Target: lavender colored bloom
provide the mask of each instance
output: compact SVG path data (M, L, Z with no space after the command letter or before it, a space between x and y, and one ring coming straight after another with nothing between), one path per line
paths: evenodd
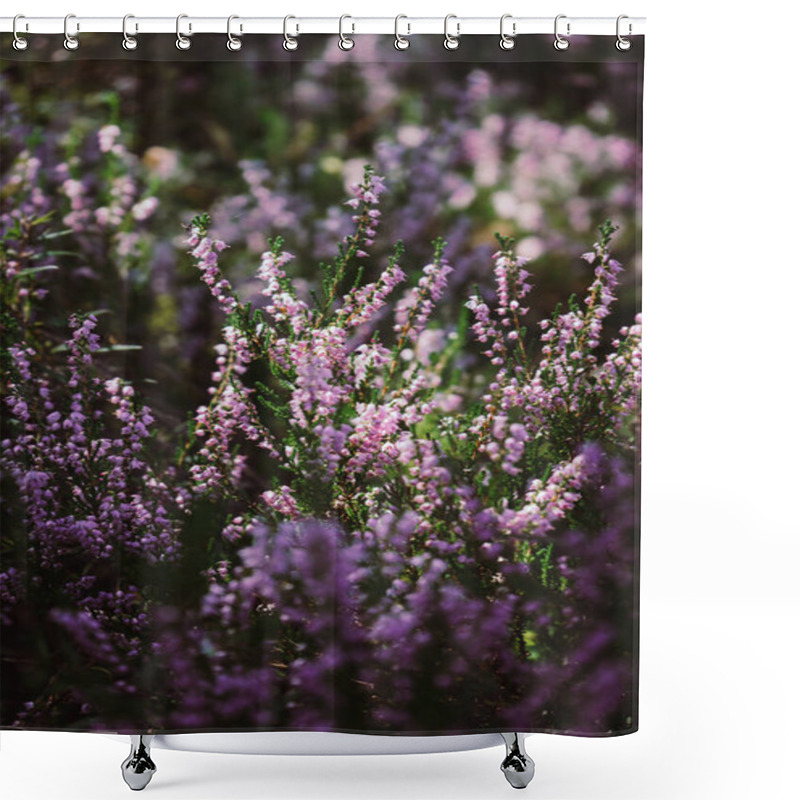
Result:
M90 727L188 729L211 726L450 731L508 726L548 728L555 712L578 732L598 733L617 725L630 708L626 603L632 589L634 508L631 500L641 374L641 318L622 329L602 360L598 354L623 268L610 257L606 227L589 262L595 274L586 298L542 323L538 342L527 330L532 272L506 239L492 258L492 290L458 302L453 270L438 240L432 260L400 262L399 246L382 272L372 261L387 182L368 168L349 201L336 255L315 283L302 255L286 253L280 240L268 241L250 285L252 302L241 300L235 273L220 257L226 247L198 217L187 240L199 275L222 311L206 401L193 407L187 426L168 425L133 382L108 365L98 316L74 316L62 356L48 351L29 331L12 344L5 402L11 420L0 461L16 496L9 514L30 547L24 570L16 563L0 575L5 625L20 626L28 612L54 630L52 648L73 654L58 679L75 679L70 713ZM156 203L137 196L135 180L123 175L111 182L107 204L93 207L91 184L65 174L62 189L76 223L85 227L147 221ZM490 146L475 168L478 184L497 184L505 138L524 137L520 125L490 116L464 147ZM20 725L46 716L41 693L18 712ZM245 164L246 179L255 192L270 180L259 164ZM577 151L595 138L574 129L564 144ZM100 149L119 158L117 135L104 131ZM117 251L134 258L137 242L116 239ZM88 667L104 676L93 685L76 677ZM495 208L506 208L509 198L492 191ZM470 102L483 102L478 80ZM562 136L534 123L537 134ZM406 143L425 132L404 130ZM586 209L573 205L575 226Z

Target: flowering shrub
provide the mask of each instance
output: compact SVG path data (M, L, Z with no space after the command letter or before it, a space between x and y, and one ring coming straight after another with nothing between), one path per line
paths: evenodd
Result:
M364 37L350 54L321 39L303 45L321 57L293 60L290 92L285 71L251 58L235 66L215 60L168 65L175 92L150 91L148 62L40 60L33 71L5 61L0 89L0 370L0 622L2 627L0 726L105 730L315 729L418 732L551 730L598 734L635 728L635 622L641 331L637 293L638 64L600 60L504 64L492 54L471 62L441 60L440 43L421 37L410 54L386 59L375 37ZM593 227L609 216L589 253Z
M403 731L552 730L598 733L631 729L634 714L632 665L641 340L639 315L614 336L603 335L623 268L609 253L614 227L605 222L583 268L594 273L586 295L531 326L536 276L503 235L493 258L491 292L450 285L453 269L441 239L434 242L430 261L420 269L397 243L380 267L375 250L387 182L368 168L348 201L347 231L315 281L292 279L296 261L279 237L269 241L244 295L224 267L226 244L213 236L208 216L192 220L187 243L197 278L207 286L222 321L207 398L184 425L145 403L146 383L135 387L118 368L118 352L103 345L101 317L86 312L70 317L71 332L43 331L38 314L41 272L28 264L48 247L41 210L22 203L3 241L3 435L4 559L0 577L8 668L18 693L4 704L3 725L173 730L282 728ZM80 234L83 193L68 194L74 235ZM99 149L113 151L117 134L105 129ZM118 207L136 217L125 192ZM26 670L35 650L40 667ZM18 248L22 231L32 246Z

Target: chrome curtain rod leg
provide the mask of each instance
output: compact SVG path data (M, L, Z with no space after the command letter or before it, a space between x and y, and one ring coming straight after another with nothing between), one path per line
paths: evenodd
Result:
M526 752L524 744L524 735L517 733L502 733L506 748L506 756L500 767L510 785L517 789L524 789L534 777L535 767L534 762Z
M156 766L150 755L150 746L155 735L131 735L131 750L129 755L121 765L123 778L128 786L135 791L143 790L149 783L156 771Z

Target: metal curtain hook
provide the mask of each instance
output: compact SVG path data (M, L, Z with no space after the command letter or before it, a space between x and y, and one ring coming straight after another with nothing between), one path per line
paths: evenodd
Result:
M13 39L13 46L15 50L20 51L27 50L29 43L26 38L19 36L17 29L18 20L27 18L23 15L19 14L14 16L12 25ZM26 33L28 30L28 24L26 21L25 26Z
M182 18L183 19L189 18L187 14L179 14L176 19L176 47L180 50L188 50L191 46L191 41L188 37L181 33L180 27ZM191 34L192 29L191 21L188 29Z
M510 50L515 47L516 23L512 21L512 32L510 35L505 33L504 29L505 19L512 19L512 14L505 14L501 16L500 23L500 47L504 50Z
M284 19L283 31L284 39L283 46L285 50L290 51L296 50L298 46L298 42L296 38L291 37L288 33L288 24L289 20L294 20L297 18L292 15L287 15ZM296 31L295 35L299 35L299 23L296 23Z
M227 48L231 51L237 51L241 49L242 45L241 39L233 36L231 28L232 28L232 21L240 18L236 15L229 15L227 22L227 37L228 35ZM240 24L239 29L241 34L244 27Z
M621 15L617 18L616 29L617 40L616 43L616 48L620 51L628 51L631 47L631 43L629 39L625 38L621 35L621 20L630 18L626 15ZM628 22L628 35L632 34L632 24Z
M569 41L562 36L559 32L559 20L568 18L565 14L560 14L555 17L554 28L554 33L555 37L554 44L555 49L560 50L566 50L569 46ZM566 31L568 37L571 32L571 23L567 22Z
M354 40L345 36L343 32L344 19L353 19L349 14L345 14L340 17L339 26L339 37L340 35L339 47L343 50L351 50L354 46ZM351 35L355 33L355 23L352 23Z
M67 14L64 19L64 41L63 45L66 50L73 51L78 49L80 43L77 37L70 34L68 28L70 19L76 18L76 14ZM80 25L76 22L76 34L80 29Z
M406 50L410 45L410 40L399 34L399 23L401 19L408 19L407 15L398 15L395 19L395 40L394 45L397 50ZM407 23L408 30L406 36L410 36L411 32L410 23Z
M138 45L138 41L134 36L130 36L127 31L127 23L129 19L135 19L134 15L130 14L126 14L123 18L122 27L123 40L122 41L122 47L129 51L135 50ZM138 32L138 23L135 23L134 30Z
M458 38L460 34L460 22L455 14L449 14L445 17L444 24L444 40L443 44L445 48L452 51L458 48L460 43ZM454 35L450 34L448 29L449 21L452 19L456 19L456 34Z

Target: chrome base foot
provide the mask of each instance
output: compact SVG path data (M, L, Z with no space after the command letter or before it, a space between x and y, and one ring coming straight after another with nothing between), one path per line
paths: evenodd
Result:
M123 778L128 786L135 791L143 790L149 783L156 771L156 766L150 756L150 745L154 737L153 735L131 735L131 750L129 755L121 765Z
M534 776L535 768L534 762L525 751L523 734L515 733L502 733L506 748L506 756L500 767L510 785L517 789L525 789Z

